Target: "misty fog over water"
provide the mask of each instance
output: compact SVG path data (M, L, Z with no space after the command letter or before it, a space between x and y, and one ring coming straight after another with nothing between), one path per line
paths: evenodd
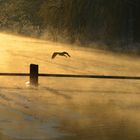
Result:
M76 139L87 140L91 140L95 139L100 140L140 140L140 82L133 80L119 80L97 79L85 79L63 78L51 78L45 77L39 78L39 88L33 88L27 87L25 83L29 81L29 77L0 77L0 140L7 140L66 140ZM1 33L0 36L0 72L16 72L20 73L29 72L29 65L32 63L39 65L39 72L44 73L86 74L113 75L140 76L140 58L119 54L115 54L105 51L95 49L78 47L59 43L55 43L48 41L44 41L31 38L15 36ZM59 56L52 60L51 56L54 51L67 51L72 56L68 58Z

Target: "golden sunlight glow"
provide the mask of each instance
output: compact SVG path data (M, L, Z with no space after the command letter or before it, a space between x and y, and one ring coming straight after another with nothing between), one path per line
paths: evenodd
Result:
M42 139L46 138L51 139L59 139L64 140L68 137L77 139L82 138L86 140L89 136L93 138L97 136L102 139L103 137L107 138L116 135L117 139L120 136L116 134L122 134L125 139L129 137L131 140L133 135L135 139L140 133L140 114L139 110L140 100L140 85L139 81L121 80L85 79L61 78L40 78L39 80L40 86L36 89L29 89L25 84L28 80L28 78L20 77L0 77L0 115L1 113L0 120L5 120L0 126L0 137L1 133L10 137L20 139L20 138L35 139L35 138ZM136 76L140 76L140 58L133 58L125 55L115 54L105 51L88 48L88 49L70 45L51 42L0 33L0 72L29 72L29 64L32 63L39 64L40 68L39 72L48 73L86 74L122 75ZM58 57L52 60L51 56L54 51L67 51L71 56L70 58Z

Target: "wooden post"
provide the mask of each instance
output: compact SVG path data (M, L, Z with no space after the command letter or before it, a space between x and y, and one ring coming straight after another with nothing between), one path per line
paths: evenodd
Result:
M34 64L30 64L30 85L33 86L38 86L38 65Z

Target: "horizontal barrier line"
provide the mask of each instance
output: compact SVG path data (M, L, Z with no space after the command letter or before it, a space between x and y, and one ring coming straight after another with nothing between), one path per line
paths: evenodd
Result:
M49 77L64 77L79 78L99 78L114 79L131 79L140 80L140 77L128 76L112 76L98 75L79 75L65 74L39 74L39 76L43 76L46 77L44 76Z
M38 76L45 77L64 77L79 78L95 78L110 79L129 79L132 80L130 79L135 80L140 80L140 77L130 76L112 76L98 75L80 75L66 74L47 74L42 73L38 74ZM30 74L28 73L0 73L0 76L30 76Z
M28 73L0 73L0 76L30 76L30 74Z

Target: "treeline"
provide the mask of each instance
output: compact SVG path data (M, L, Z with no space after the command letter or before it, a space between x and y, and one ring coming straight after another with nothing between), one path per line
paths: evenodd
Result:
M109 43L116 41L125 43L140 42L140 20L139 16L140 10L140 0L0 0L0 30L9 30L21 34L41 37L46 36L51 38L56 41L59 40L66 40L72 43L76 41L83 43L93 41L101 41Z

